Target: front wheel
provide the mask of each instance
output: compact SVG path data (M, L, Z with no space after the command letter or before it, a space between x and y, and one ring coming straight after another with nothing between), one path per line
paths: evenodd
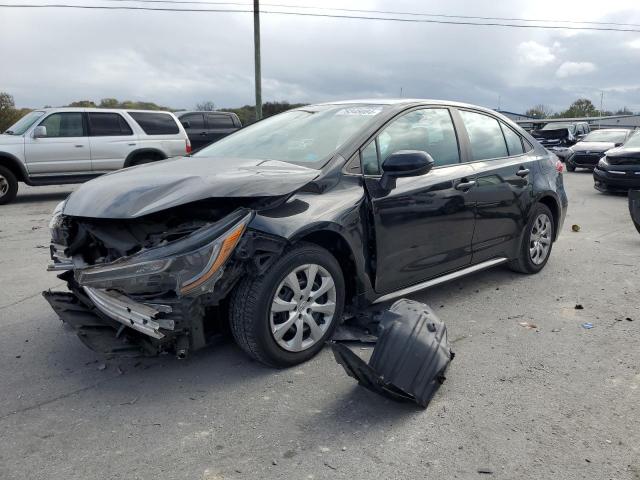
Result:
M17 195L18 189L18 182L14 174L8 169L6 167L0 166L0 205L7 204L13 201Z
M520 249L518 258L511 261L509 265L512 270L523 273L536 273L543 269L549 258L552 249L555 232L555 226L553 220L553 216L549 208L545 204L538 203L534 208L530 219L526 227Z
M270 366L279 367L293 366L309 359L321 350L326 340L330 338L342 315L345 295L344 279L340 265L330 252L314 244L300 243L287 251L262 276L245 278L235 287L230 304L230 321L232 334L239 346L253 358Z

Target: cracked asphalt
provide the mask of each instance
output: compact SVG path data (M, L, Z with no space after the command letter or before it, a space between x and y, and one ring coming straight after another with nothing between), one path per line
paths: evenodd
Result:
M409 404L397 404L366 391L345 374L327 349L306 364L287 370L271 370L251 361L229 340L179 361L172 357L104 362L62 325L40 294L43 289L61 287L62 282L45 270L48 259L48 219L52 210L74 187L21 188L17 202L0 208L0 477L4 479L230 479L417 478L640 479L640 268L640 237L630 221L625 197L602 195L594 190L589 172L564 174L570 201L567 219L548 266L537 276L522 276L499 267L413 296L430 304L447 324L456 354L445 381L426 411ZM572 223L580 225L580 233L571 232ZM590 321L592 330L580 326Z

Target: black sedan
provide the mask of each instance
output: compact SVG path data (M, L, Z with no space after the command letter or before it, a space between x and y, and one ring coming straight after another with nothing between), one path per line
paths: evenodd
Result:
M580 141L570 148L571 152L566 159L566 164L567 170L572 171L579 167L584 168L593 169L606 152L611 149L623 145L633 132L631 129L604 129L591 132Z
M625 192L631 189L640 189L640 133L636 133L630 137L622 147L612 149L607 151L605 156L600 159L593 173L594 179L594 187L598 190L604 192Z
M560 162L513 122L493 111L466 104L421 100L342 102L307 106L276 115L237 132L187 158L166 160L99 177L81 186L55 210L51 223L53 268L67 283L69 292L43 292L62 320L75 327L86 345L108 354L175 352L179 357L208 344L213 335L227 324L238 344L253 358L278 368L305 361L318 352L345 315L502 263L522 273L537 273L545 266L564 220L567 203Z

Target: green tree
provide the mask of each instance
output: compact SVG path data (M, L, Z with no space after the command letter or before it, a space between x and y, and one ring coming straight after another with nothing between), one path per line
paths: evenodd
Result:
M525 115L532 117L536 119L542 119L547 118L553 115L553 111L548 107L543 104L538 104L526 111Z
M561 112L560 116L569 118L578 117L583 117L598 116L598 111L591 101L585 98L580 98L572 103L566 111Z
M618 109L615 113L615 115L632 115L633 113L634 112L630 111L626 106L621 109Z
M104 98L100 101L99 108L108 108L112 109L114 108L118 108L119 104L118 100L114 98Z
M87 100L83 100L79 101L73 102L68 105L69 107L86 108L96 108L97 106L93 101Z
M16 109L13 96L5 92L0 92L0 132L4 132L6 130L23 116L31 110L28 109Z

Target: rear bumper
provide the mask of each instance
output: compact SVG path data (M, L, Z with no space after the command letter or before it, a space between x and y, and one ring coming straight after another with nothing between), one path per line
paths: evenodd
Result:
M613 192L617 191L621 192L625 192L631 189L640 189L640 175L636 175L633 171L631 176L628 172L625 174L615 174L596 168L593 173L594 181L594 186L597 190L605 192L608 191Z

